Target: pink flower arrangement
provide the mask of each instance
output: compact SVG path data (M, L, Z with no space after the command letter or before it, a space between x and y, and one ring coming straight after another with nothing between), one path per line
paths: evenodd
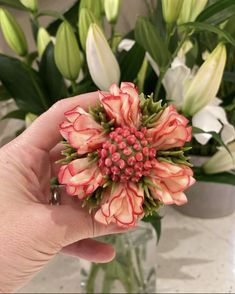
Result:
M158 102L153 102L151 97L145 99L139 95L134 83L121 83L120 89L116 84L111 86L110 93L99 93L100 104L88 113L78 106L65 113L66 121L62 122L60 126L61 133L70 149L75 151L75 157L67 154L68 162L61 167L58 178L60 184L66 185L67 193L78 198L87 203L93 203L96 210L95 217L96 221L104 224L115 223L119 225L128 227L136 225L138 219L158 209L161 204L173 204L182 205L188 201L183 191L195 182L192 171L184 155L184 145L191 140L191 127L187 126L188 120L177 112L174 106L163 106Z

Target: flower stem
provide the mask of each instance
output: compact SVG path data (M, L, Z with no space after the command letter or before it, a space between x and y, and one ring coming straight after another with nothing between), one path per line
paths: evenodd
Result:
M77 90L77 89L76 85L77 86L76 82L72 80L71 83L72 91L72 95L75 95Z
M178 44L177 48L176 49L172 55L169 61L165 67L161 68L160 67L160 72L158 80L155 91L154 100L157 101L159 97L158 98L160 90L162 81L173 60L174 60L178 53L188 36L188 31L186 31L184 35Z

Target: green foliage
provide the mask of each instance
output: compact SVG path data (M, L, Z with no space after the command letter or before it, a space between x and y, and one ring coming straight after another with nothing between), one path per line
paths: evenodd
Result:
M235 1L233 0L219 0L214 3L201 12L199 16L197 17L196 21L199 22L207 22L211 24L216 25L221 23L225 21L231 17L235 14Z
M170 57L170 53L165 42L162 38L156 27L154 27L154 26L148 18L143 17L139 17L136 24L135 31L135 38L138 43L147 51L160 67L164 67L168 64Z
M40 114L49 108L50 102L46 94L44 89L43 84L37 72L23 62L18 59L14 58L1 54L0 55L0 79L2 83L8 92L15 100L19 108L25 111L30 112L36 114Z

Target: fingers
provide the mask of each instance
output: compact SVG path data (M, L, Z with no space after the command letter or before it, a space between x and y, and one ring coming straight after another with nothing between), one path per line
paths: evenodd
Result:
M85 239L67 246L62 249L62 252L68 255L70 255L78 257L92 262L99 263L105 263L109 262L113 260L115 256L115 251L112 245L101 242L91 239Z
M87 109L91 105L95 105L98 98L98 92L93 92L91 93L84 94L70 98L63 99L54 104L51 108L36 119L30 127L19 136L17 140L21 140L26 144L45 150L49 151L51 149L61 140L61 136L59 132L59 125L64 119L64 112L77 106L81 106L82 108Z
M56 241L63 247L67 246L71 244L84 239L107 235L126 232L128 230L118 226L115 224L104 225L99 223L94 220L94 216L88 212L86 208L82 208L79 202L70 205L52 206L47 206L47 218L43 220L46 221L48 229L52 232L49 237Z

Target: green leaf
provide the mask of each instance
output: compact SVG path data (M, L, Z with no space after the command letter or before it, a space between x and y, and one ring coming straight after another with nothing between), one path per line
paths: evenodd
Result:
M207 22L215 25L223 22L228 19L235 14L235 1L233 0L219 0L202 11L195 21L200 22Z
M8 92L3 85L0 85L0 101L8 100L12 97L11 96Z
M4 120L2 119L12 118L17 119L24 120L27 113L28 112L26 112L22 110L15 110L11 112L10 112L1 119Z
M202 168L198 167L194 167L193 169L194 171L194 175L197 181L212 182L214 182L224 184L235 185L235 175L231 173L227 172L220 173L214 174L205 174Z
M233 72L231 72L225 71L223 75L223 80L227 82L230 82L235 84L235 73Z
M135 80L142 65L144 59L145 53L144 49L138 44L136 42L135 44L128 52L124 51L120 54L119 61L121 72L122 73L121 78L122 81L129 81L131 82Z
M151 22L148 18L143 17L139 17L136 24L135 31L135 38L137 42L140 45L147 51L156 62L160 68L161 68L165 67L168 63L170 59L170 53L165 43L157 29Z
M27 65L19 60L2 54L0 54L0 63L1 67L0 74L0 80L7 90L11 96L16 102L19 108L27 112L30 112L36 114L40 114L49 108L50 104L46 95L44 91L42 82L39 77L36 71L32 69Z
M151 223L151 224L155 230L157 235L157 243L159 242L161 235L161 221L162 217L161 217L156 213L152 215L150 215L148 216L143 218L142 221L146 222Z
M80 2L80 0L77 0L70 8L65 11L63 15L66 20L74 27L77 27L78 19L78 14ZM64 20L60 19L57 19L48 25L47 30L50 35L55 36L58 28L62 22Z
M233 157L230 150L229 149L225 143L224 143L219 134L213 131L207 132L199 128L195 127L193 127L193 132L194 136L196 134L200 134L205 133L203 134L208 134L212 135L213 139L217 142L219 143L219 145L224 147L228 152L231 156L233 159Z
M197 31L208 31L216 34L222 39L223 39L234 46L235 48L235 39L228 33L226 31L219 28L210 24L204 23L195 22L191 22L178 26L187 30L190 29L188 28L194 29Z
M5 6L16 9L21 10L27 11L27 8L21 4L22 3L18 0L0 0L0 6L3 5L1 6Z
M51 105L59 99L67 97L67 89L63 78L56 66L54 59L54 45L51 43L49 43L42 57L39 67L39 73L42 80L44 84L47 94L50 99L50 103Z

